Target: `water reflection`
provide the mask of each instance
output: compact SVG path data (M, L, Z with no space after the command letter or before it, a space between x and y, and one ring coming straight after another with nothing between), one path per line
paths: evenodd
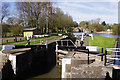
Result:
M57 66L59 65L55 66L52 70L47 73L36 76L29 79L26 80L31 80L43 78L61 78L61 66Z
M118 38L119 36L118 35L108 34L103 33L99 34L97 34L93 33L93 35L98 35L111 38Z
M111 34L100 33L96 34L98 33L86 33L89 34L98 35L106 37L114 38L118 38L120 36ZM73 35L82 35L82 33L73 33Z

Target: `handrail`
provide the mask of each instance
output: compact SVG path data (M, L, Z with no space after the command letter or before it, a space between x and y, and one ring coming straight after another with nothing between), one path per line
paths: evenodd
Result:
M111 57L115 57L116 55L106 55L106 56ZM117 55L118 58L119 56L120 58L120 55Z
M120 58L115 58L107 57L108 59L115 60L120 60Z
M77 45L73 43L73 41L69 39L65 39L67 40L56 40L56 44L59 46L63 46L63 42L66 41L67 41L67 46L69 46L68 41L72 42L72 43L77 49ZM61 43L61 45L58 44L58 41L62 42Z
M107 59L116 60L120 60L120 58L113 58L113 56L117 56L115 55L109 55L110 56L112 57L106 57L109 56L107 55L107 51L117 52L115 53L120 52L120 48L106 48L105 53L105 63L104 64L106 67Z
M90 57L92 57L101 55L103 54L97 54L89 56Z
M106 48L107 51L111 51L116 50L114 51L119 50L120 50L120 48Z

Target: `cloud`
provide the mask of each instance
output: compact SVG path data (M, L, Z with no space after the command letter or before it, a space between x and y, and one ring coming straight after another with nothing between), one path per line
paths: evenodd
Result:
M119 2L119 0L1 0L1 2L50 2L48 1L55 2Z
M75 21L79 22L84 20L85 21L86 21L97 18L101 18L102 22L104 19L107 23L111 24L119 22L118 21L118 6L116 2L109 2L105 3L107 2L102 3L98 3L92 2L94 3L81 3L83 2L79 3L74 3L76 2L72 3L64 2L62 3L58 3L60 8L65 12L72 16Z
M100 18L102 20L100 21L105 21L110 24L117 23L118 21L117 15L106 15L92 14L88 14L90 15L83 13L79 13L75 12L77 13L71 13L71 14L73 17L73 19L77 20L78 24L80 21L90 21L91 19L95 19Z
M53 0L51 1L58 2L119 2L119 0Z
M92 10L92 11L104 12L105 11L106 12L114 13L117 12L118 9L117 9L117 6L116 7L117 3L114 3L114 6L112 5L112 3L109 5L106 4L106 5L102 5L102 3L99 3L99 6L98 3L93 2L93 3L86 3L86 4L91 4L88 6L88 5L83 5L83 3L66 3L66 2L62 3L63 6L60 7L66 7L66 8L82 8L82 9ZM116 4L116 5L115 4ZM112 7L111 7L112 6ZM115 6L115 7L114 6Z

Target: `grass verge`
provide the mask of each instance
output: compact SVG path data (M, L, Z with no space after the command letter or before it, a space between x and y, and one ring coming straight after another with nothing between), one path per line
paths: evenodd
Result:
M27 41L26 39L22 39L24 40L20 40L16 42L15 41L5 42L1 43L4 45L6 45L14 43L22 42ZM46 37L38 37L36 38L32 38L29 40L37 39L41 39ZM25 43L23 43L23 44L24 44Z
M100 36L99 35L94 35L93 38L93 41L90 36L89 38L89 46L94 46L103 47L103 53L105 53L105 49L108 48L113 48L116 40L116 38L112 38ZM111 54L111 52L107 52L110 54ZM101 52L101 50L97 51L100 52Z
M41 40L41 42L46 42L44 41L52 40L56 38L59 38L59 36L54 36L56 37L53 37ZM32 41L31 40L30 45L32 45L40 43L40 40L35 40L37 41ZM26 45L28 43L22 43L20 44L15 44L18 45Z

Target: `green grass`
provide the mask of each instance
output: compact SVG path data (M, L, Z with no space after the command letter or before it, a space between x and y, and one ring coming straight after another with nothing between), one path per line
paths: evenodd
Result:
M41 40L41 42L43 42L57 38L59 38L59 36L54 37ZM37 41L32 41L31 40L30 45L32 45L40 43L40 40L35 40ZM26 45L28 43L22 43L20 44L15 44L18 45Z
M22 39L24 40L20 40L16 42L15 41L5 42L1 43L4 45L10 44L14 43L27 41L28 40Z
M90 36L89 38L89 46L94 46L103 47L103 51L105 54L105 49L108 48L113 48L116 40L116 38L110 38L97 35L95 35L94 34L93 39L93 41ZM97 52L102 52L100 50ZM110 54L112 52L107 52Z
M33 38L30 40L36 39L47 38L45 37L35 37L37 38Z
M27 41L28 40L22 39L24 40L20 40L16 42L15 41L5 42L1 43L4 45L10 44L14 43ZM46 37L39 37L30 39L30 40L37 39L41 39ZM24 44L24 43L23 42L23 44Z
M64 33L50 33L51 36L58 36L58 34L66 34Z

